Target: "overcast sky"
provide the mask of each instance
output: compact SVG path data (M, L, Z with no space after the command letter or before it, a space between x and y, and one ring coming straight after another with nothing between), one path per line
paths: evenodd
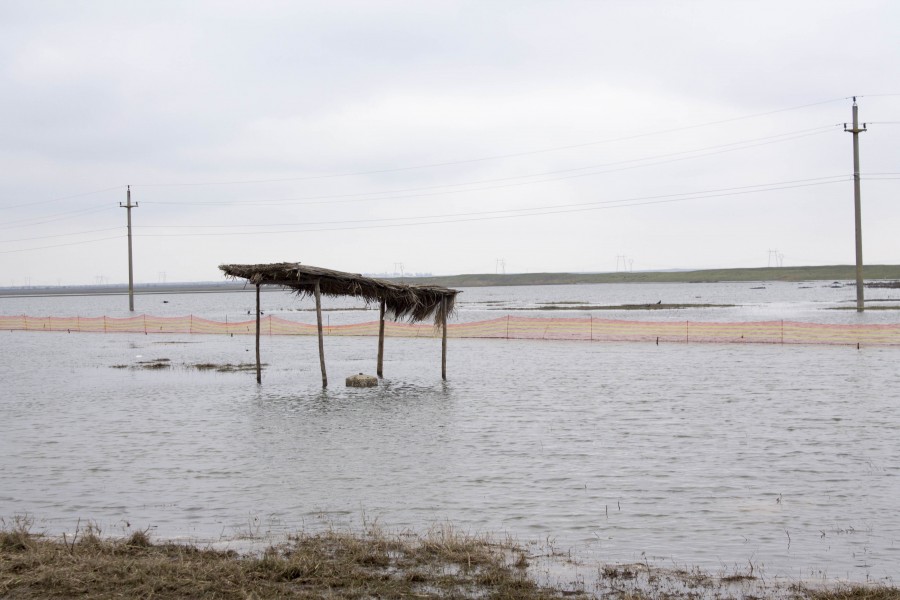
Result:
M900 264L900 3L892 1L471 1L286 1L132 2L3 0L0 4L0 286L127 282L126 185L132 189L136 282L219 280L218 264L293 261L354 272L454 273L634 270L854 263L852 136L843 130L855 94L868 131L860 134L865 262Z

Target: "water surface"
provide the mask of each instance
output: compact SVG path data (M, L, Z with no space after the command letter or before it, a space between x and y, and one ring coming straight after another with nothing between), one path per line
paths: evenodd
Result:
M900 417L896 409L900 348L800 347L451 339L448 383L440 380L440 341L431 339L387 339L384 385L373 389L344 388L345 375L374 371L375 338L326 338L326 355L332 387L321 390L315 337L263 338L264 382L259 388L252 373L199 372L183 365L251 361L251 337L0 332L0 374L5 392L0 399L0 516L31 513L50 531L72 530L78 519L94 519L110 533L127 526L153 527L157 537L211 540L252 530L276 532L331 524L357 526L364 520L419 531L445 519L468 531L509 533L523 540L551 540L587 560L692 565L710 569L752 563L770 576L871 578L898 577ZM110 368L156 358L169 358L173 368L152 371Z

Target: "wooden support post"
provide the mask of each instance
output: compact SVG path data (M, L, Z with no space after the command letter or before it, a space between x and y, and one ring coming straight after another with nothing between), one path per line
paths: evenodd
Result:
M322 377L323 388L327 388L327 377L324 356L323 327L321 309L321 301L320 280L316 280L314 291L315 295L317 320L319 355Z
M379 378L383 377L384 340L385 330L385 301L383 298L380 303L379 332L377 367L376 371Z
M446 372L447 339L447 311L446 298L443 298L441 302L441 313L442 335L442 379L446 381L447 377Z
M260 285L256 284L256 325L255 338L256 360L256 371L258 384L261 384L261 372L260 349L260 313L261 315L260 306Z

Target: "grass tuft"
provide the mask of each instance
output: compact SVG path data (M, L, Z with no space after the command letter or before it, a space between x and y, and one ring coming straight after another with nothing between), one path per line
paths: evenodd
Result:
M408 598L540 600L579 597L630 599L771 598L818 600L900 600L900 588L874 585L838 585L826 590L802 586L766 587L760 578L738 573L714 578L698 570L660 570L641 563L600 567L598 581L585 590L584 581L567 586L547 587L530 576L525 551L512 541L497 542L487 537L458 532L448 525L433 528L423 535L386 533L371 525L361 533L331 531L295 534L285 543L251 555L171 543L154 543L145 529L120 539L104 537L96 524L78 525L74 534L55 539L33 532L33 519L22 517L9 521L0 520L0 598L31 600L41 598L153 598L159 600L187 598L245 599L250 598L320 598L357 600L381 598Z
M542 587L510 563L514 560L507 545L441 528L430 531L426 536L389 535L371 526L362 535L332 531L295 535L283 546L271 547L258 555L241 556L236 553L171 544L154 544L145 531L137 531L122 539L104 538L94 523L77 529L75 536L57 540L30 533L30 521L5 525L0 537L0 597L22 599L136 597L162 599L187 598L323 598L346 599L385 598L515 598L525 600L562 598L560 591Z
M23 552L34 547L34 539L31 532L33 525L33 519L24 515L23 517L15 517L11 523L7 523L4 519L0 519L0 525L2 525L2 529L0 529L0 552L7 553Z

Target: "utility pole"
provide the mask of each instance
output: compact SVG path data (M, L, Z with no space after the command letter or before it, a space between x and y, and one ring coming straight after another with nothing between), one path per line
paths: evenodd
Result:
M131 209L138 207L137 203L132 204L131 199L130 184L127 188L127 200L126 204L119 203L119 206L127 209L127 226L128 248L129 291L129 310L134 313L134 294L133 273L132 240Z
M866 123L859 129L858 118L858 109L855 96L854 95L852 109L852 129L848 129L844 122L844 130L852 133L853 145L854 189L855 217L856 274L857 312L864 312L864 292L862 246L861 200L858 133L866 131Z

